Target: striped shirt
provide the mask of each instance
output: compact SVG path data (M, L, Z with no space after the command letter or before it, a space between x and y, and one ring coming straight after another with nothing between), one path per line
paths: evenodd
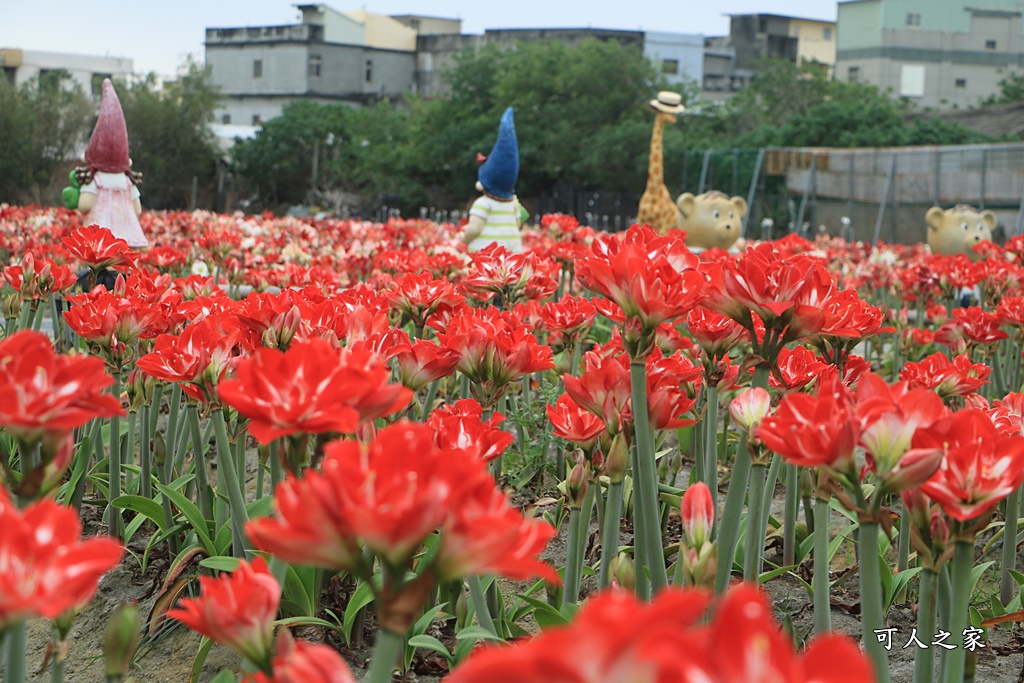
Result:
M482 218L485 223L480 235L471 242L468 247L470 252L477 251L495 242L512 252L522 252L522 245L519 228L520 206L517 198L507 201L499 201L483 194L474 203L470 211L470 215Z

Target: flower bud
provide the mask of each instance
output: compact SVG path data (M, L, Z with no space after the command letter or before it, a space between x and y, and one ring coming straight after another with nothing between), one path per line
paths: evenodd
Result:
M749 432L760 423L770 411L771 399L768 391L760 387L753 387L740 392L730 403L729 410L734 421L745 430Z
M155 386L155 378L139 371L138 369L132 369L129 373L126 382L125 388L128 398L129 410L136 413L142 406L151 404L153 399Z
M688 544L699 549L709 539L714 516L714 505L709 488L702 482L697 482L688 487L681 500L680 510L682 525Z
M636 577L635 566L630 556L626 552L621 552L612 560L611 573L615 584L622 589L631 592L635 591Z
M107 680L121 680L127 673L139 641L139 616L137 608L133 605L125 603L119 606L110 617L105 634L103 651L105 656Z
M22 299L20 293L16 291L11 291L0 303L0 309L1 307L4 320L15 320L19 318L22 307Z
M933 546L939 548L945 548L949 546L950 542L950 530L945 516L940 507L937 506L932 509L929 527L930 534Z
M919 448L906 451L891 471L880 475L883 484L888 491L896 493L905 489L919 486L929 479L940 466L943 458L943 451L939 449L933 449Z
M580 508L588 486L586 473L583 465L577 463L573 468L566 482L566 494L569 500L570 507L576 509Z
M604 470L612 483L622 482L628 467L628 452L629 448L626 437L624 432L619 432L612 440L605 454Z

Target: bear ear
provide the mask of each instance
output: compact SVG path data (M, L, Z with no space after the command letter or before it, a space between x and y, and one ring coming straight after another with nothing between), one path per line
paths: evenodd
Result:
M997 225L997 218L993 211L987 210L981 212L981 216L982 220L986 227L988 227L990 231L994 231Z
M678 197L676 203L685 219L694 213L696 206L696 197L690 193L684 193Z
M742 197L738 196L734 196L730 200L735 207L741 217L745 215L747 211L748 206L746 200Z
M926 223L930 230L939 230L943 224L944 212L940 207L934 206L927 211L926 216Z

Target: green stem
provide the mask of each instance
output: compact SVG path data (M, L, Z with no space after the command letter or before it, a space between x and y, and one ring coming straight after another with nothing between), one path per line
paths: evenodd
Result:
M957 540L954 547L952 585L952 607L948 618L949 644L956 648L948 650L942 668L942 683L960 683L964 680L965 658L966 652L963 647L963 632L966 626L970 602L971 574L974 564L974 543L972 537L971 541Z
M797 466L790 464L786 464L786 484L783 526L783 565L788 566L795 563L796 540L796 526L799 509L800 498L799 493L799 472Z
M750 477L751 459L745 435L741 435L740 442L729 483L719 534L719 553L715 589L715 593L723 593L728 585L734 558L748 481Z
M231 513L231 522L233 534L233 553L235 557L243 558L248 545L244 533L244 527L248 519L243 495L233 461L233 454L227 435L223 409L212 410L217 446L218 474L218 490L223 482ZM382 630L382 636L387 632Z
M135 444L138 420L138 411L131 410L128 416L128 424L127 445L122 462L128 464L134 464ZM127 476L128 485L127 488L130 492L133 479L132 474L128 471Z
M907 569L909 565L910 544L911 536L911 521L909 511L901 504L902 509L898 539L898 548L897 571L901 572Z
M426 421L430 414L432 405L436 396L441 379L437 379L430 383L422 408L421 417L421 421Z
M488 607L485 594L479 576L473 576L467 577L466 581L469 587L471 600L480 625L491 633L497 635L496 629Z
M50 675L51 683L64 683L65 679L65 661L60 657L55 652L49 663L50 669Z
M623 500L623 481L610 482L607 494L604 523L602 531L602 550L599 577L599 589L605 589L610 583L610 573L612 561L617 557L619 545L619 537Z
M139 444L140 448L140 495L145 498L153 499L152 492L152 451L150 443L149 414L151 407L144 405L141 411L139 428L140 430Z
M917 630L918 634L934 634L936 625L936 611L938 574L926 568L920 574ZM922 649L918 648L915 655L914 674L913 683L930 683L934 680L935 654L932 649Z
M890 683L887 652L877 637L875 632L885 627L882 600L882 588L878 547L878 522L861 522L859 529L861 613L864 643L869 655L875 666L877 683Z
M638 467L634 489L642 496L636 501L640 507L639 514L635 514L634 524L637 530L642 532L640 540L645 546L646 568L649 574L652 595L666 586L668 581L664 558L664 549L660 532L658 483L647 403L646 366L644 359L635 359L631 362L630 371L632 403L637 450L635 455ZM644 569L638 567L638 574Z
M771 462L768 469L765 488L765 492L762 498L762 507L760 513L760 518L762 526L762 535L766 534L767 527L770 517L770 507L781 470L784 464L783 458L777 454L773 454Z
M202 439L197 405L189 405L187 416L193 443L193 463L197 481L199 505L205 519L214 520L212 489L209 480L204 447L205 443Z
M579 549L578 537L580 533L582 512L581 508L573 506L570 510L569 523L569 530L567 542L567 558L564 573L563 604L577 604L579 588L579 568L582 562Z
M120 418L117 414L110 418L110 433L108 466L109 480L108 508L108 533L119 541L122 537L122 520L120 509L113 507L109 502L121 496L121 463L120 440ZM114 382L110 392L119 400L121 385L119 372L113 372Z
M714 510L717 510L718 498L718 417L719 402L717 387L709 384L707 391L707 412L703 421L703 425L705 441L704 460L704 468L705 482L709 489ZM718 521L716 514L712 521L711 537L715 537L715 527Z
M7 628L7 634L5 646L6 654L4 676L3 683L24 683L27 679L26 655L27 643L27 625L24 620Z
M279 450L280 446L279 440L273 440L270 445L269 463L272 493L275 491L278 485L283 479L283 469L280 460Z
M1016 582L1009 573L1015 567L1016 561L1017 515L1021 490L1019 486L1006 498L1005 509L1005 522L1003 540L1001 568L1000 601L1004 606L1008 605L1016 593L1018 588Z
M751 466L749 483L750 491L747 521L747 532L744 552L743 571L744 580L754 582L758 580L758 568L764 549L764 534L761 530L761 511L767 473L767 467L761 463L756 463Z
M825 633L831 629L829 584L830 580L829 573L830 565L828 556L829 546L830 511L829 500L816 497L814 509L813 564L813 605L815 633L819 635Z
M404 647L405 639L403 635L382 628L378 632L377 641L374 647L371 663L366 679L367 683L388 683L392 680L392 676L395 666Z

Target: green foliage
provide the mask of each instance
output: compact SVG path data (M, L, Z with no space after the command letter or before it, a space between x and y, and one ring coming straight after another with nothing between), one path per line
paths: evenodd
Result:
M66 71L47 72L41 81L34 79L17 88L0 77L0 202L23 203L53 203L57 198L46 196L47 190L61 180L67 171L66 161L74 156L76 148L88 133L94 119L91 100Z
M1024 102L1024 72L1011 72L998 82L1000 92L991 96L982 102L983 105L991 105Z
M141 187L143 206L150 209L187 208L191 205L193 177L200 188L211 188L216 171L216 162L220 154L216 141L208 126L218 102L218 90L214 85L207 67L189 61L186 73L176 81L167 83L158 91L155 74L129 85L120 84L116 86L128 129L133 169L143 173L144 181Z

